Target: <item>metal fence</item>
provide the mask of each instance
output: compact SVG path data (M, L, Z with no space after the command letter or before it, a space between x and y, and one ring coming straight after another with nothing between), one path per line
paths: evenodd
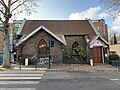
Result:
M116 60L118 61L110 61L110 63L113 67L114 66L120 70L120 60Z

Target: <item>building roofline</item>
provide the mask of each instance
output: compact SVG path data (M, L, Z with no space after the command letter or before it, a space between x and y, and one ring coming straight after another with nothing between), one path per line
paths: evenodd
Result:
M97 36L100 36L100 34L94 25L90 19L88 19L88 21L93 29Z
M22 23L19 28L17 32L18 35L21 33L26 22L26 20L25 18L22 22Z
M96 36L90 43L90 45L93 43L99 38L105 43L108 45L110 44L106 41L106 40L99 36Z
M42 29L49 33L51 35L59 41L65 45L68 45L65 43L67 42L62 40L49 30L44 26L42 24L41 26L34 30L32 31L34 32L32 32L24 38L22 39L17 43L16 42L16 46L20 45L22 43L32 36L34 34L40 30Z

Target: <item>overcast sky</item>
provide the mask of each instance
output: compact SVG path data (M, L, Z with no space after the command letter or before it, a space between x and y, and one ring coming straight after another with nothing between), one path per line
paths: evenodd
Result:
M33 13L31 16L27 16L24 14L17 16L17 19L20 20L25 18L31 20L29 19L40 20L54 20L52 19L57 20L55 19L60 20L84 20L86 18L95 20L93 19L105 19L106 23L108 24L109 30L111 29L120 33L120 18L117 19L113 21L112 17L108 14L105 13L104 7L100 4L99 0L42 0L42 2L39 2L39 6L41 7L37 8L38 13L37 11L37 13Z

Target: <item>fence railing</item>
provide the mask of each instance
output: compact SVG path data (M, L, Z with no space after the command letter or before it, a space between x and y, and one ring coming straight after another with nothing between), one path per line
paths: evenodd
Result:
M113 66L114 66L118 69L120 70L120 60L117 60L113 61L109 61L109 63Z

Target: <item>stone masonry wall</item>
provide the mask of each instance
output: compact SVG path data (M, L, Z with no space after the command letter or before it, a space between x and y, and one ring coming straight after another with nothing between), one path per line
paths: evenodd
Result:
M65 51L72 51L72 46L75 41L82 47L86 49L87 42L86 41L83 35L79 36L81 35L74 35L76 36L71 35L73 36L67 35L69 36L65 36L66 42L67 42L67 46L65 47Z
M37 54L38 50L37 51L38 44L41 39L44 39L46 41L47 45L49 40L53 40L54 42L54 47L51 48L51 59L53 62L54 63L61 63L62 61L62 56L63 58L62 54L63 56L61 48L61 42L60 42L57 40L52 36L45 31L43 30L41 30L36 33L23 43L22 52L22 57L23 59L28 58L30 59L31 58L36 54Z

